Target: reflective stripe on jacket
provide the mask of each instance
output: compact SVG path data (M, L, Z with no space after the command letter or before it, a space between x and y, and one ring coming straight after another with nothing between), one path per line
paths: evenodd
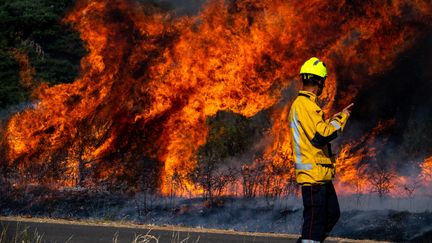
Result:
M293 149L293 154L296 170L296 179L299 184L321 184L334 178L335 172L334 159L332 155L330 143L344 128L348 117L346 114L341 112L331 119L325 120L323 111L316 103L317 96L309 91L300 91L298 96L293 103L289 114L290 130L291 138Z

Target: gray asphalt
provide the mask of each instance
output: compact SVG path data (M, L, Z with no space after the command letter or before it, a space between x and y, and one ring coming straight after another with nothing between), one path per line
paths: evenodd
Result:
M43 235L43 242L72 242L76 243L87 242L113 242L113 238L118 234L118 242L132 242L136 235L146 235L149 231L146 229L138 228L94 226L70 224L23 222L0 220L1 229L0 230L0 235L3 229L7 229L7 236L6 242L10 242L16 234L18 226L18 232L22 232L25 227L31 236L36 229L39 235ZM296 242L296 240L287 238L279 237L249 236L234 234L213 233L201 232L174 232L168 229L166 230L152 230L149 234L158 238L160 243L168 242L171 243L192 243L196 242L203 243L239 243L243 242L268 243L283 243ZM153 240L147 242L158 242Z

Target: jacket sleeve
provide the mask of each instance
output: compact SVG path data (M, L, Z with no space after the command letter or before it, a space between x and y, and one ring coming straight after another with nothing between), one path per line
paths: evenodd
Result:
M313 146L320 148L324 146L337 137L338 134L342 131L346 124L348 117L345 113L339 113L332 118L324 121L324 114L322 110L317 106L315 107L307 107L304 111L303 118L306 120L300 123L307 124L305 131L308 138Z

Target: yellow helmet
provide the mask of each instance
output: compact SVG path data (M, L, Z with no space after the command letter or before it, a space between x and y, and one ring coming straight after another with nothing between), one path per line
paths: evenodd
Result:
M305 74L312 74L320 77L325 79L327 76L327 70L325 64L315 57L312 57L303 64L300 71L300 75Z

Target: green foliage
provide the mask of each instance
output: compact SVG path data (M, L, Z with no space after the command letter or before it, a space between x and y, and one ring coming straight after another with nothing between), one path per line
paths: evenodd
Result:
M79 71L80 65L80 59L86 53L78 34L61 22L68 9L74 4L74 0L0 0L0 109L15 104L28 100L30 91L20 85L19 74L19 66L12 54L13 49L29 55L30 65L35 68L36 72L34 80L45 82L51 85L62 83L72 82L76 77Z
M207 123L209 125L210 129L207 139L207 143L202 147L200 149L199 154L204 157L216 157L221 159L240 154L250 148L254 140L256 130L251 120L241 115L222 111L216 114L216 116L208 118Z
M0 107L2 108L7 106L11 104L16 104L24 101L28 95L28 92L20 86L18 71L19 69L17 62L6 52L0 49Z

